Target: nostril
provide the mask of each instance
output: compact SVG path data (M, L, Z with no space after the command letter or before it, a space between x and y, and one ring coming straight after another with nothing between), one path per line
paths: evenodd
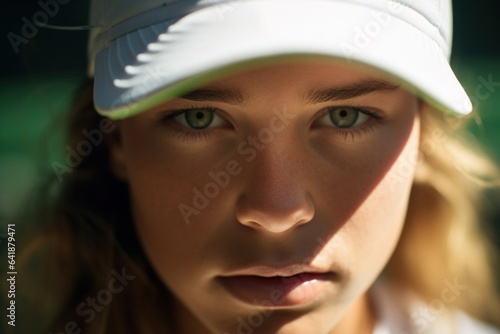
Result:
M307 223L311 221L314 215L314 207L311 202L304 198L304 200L291 207L283 208L276 205L263 205L262 202L260 206L255 202L253 206L248 202L240 204L237 211L237 219L239 223L256 230L265 230L274 233L281 233Z

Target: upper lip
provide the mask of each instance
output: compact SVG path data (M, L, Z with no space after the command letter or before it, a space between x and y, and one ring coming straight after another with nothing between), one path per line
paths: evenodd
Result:
M305 273L312 274L325 274L330 271L323 269L300 263L298 264L293 264L281 266L265 265L259 265L251 266L229 272L223 275L227 277L234 276L253 276L270 277L274 277L278 276L287 277L301 274Z

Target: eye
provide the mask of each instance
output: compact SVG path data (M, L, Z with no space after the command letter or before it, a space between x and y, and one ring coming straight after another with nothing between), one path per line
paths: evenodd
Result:
M174 120L184 127L199 130L205 129L210 127L214 127L224 125L225 121L215 113L215 110L211 108L198 108L186 110L180 114L175 117L174 116Z
M329 107L325 113L318 121L319 124L327 126L333 126L339 128L351 128L356 127L364 123L369 120L370 116L365 111L355 107L342 106L340 107Z

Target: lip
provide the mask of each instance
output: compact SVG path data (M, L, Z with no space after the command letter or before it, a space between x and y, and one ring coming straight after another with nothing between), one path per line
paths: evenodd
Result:
M329 272L328 270L299 263L300 264L292 264L284 266L258 265L231 271L223 276L259 276L263 277L286 276L291 276L306 273L324 274Z
M310 304L318 300L333 288L338 279L338 275L333 272L300 264L281 267L263 266L256 266L234 271L218 277L219 282L228 292L239 300L247 304L258 305L268 308L283 307L298 307Z

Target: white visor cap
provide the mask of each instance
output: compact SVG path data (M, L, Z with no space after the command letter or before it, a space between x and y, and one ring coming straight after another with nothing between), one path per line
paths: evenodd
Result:
M472 111L472 103L449 65L452 36L452 15L451 0L188 0L93 0L91 7L91 23L94 27L89 40L89 75L94 77L94 104L100 114L113 119L121 119L131 116L191 90L223 75L265 61L278 61L295 57L326 57L342 62L368 66L404 83L426 102L442 110L464 115Z

